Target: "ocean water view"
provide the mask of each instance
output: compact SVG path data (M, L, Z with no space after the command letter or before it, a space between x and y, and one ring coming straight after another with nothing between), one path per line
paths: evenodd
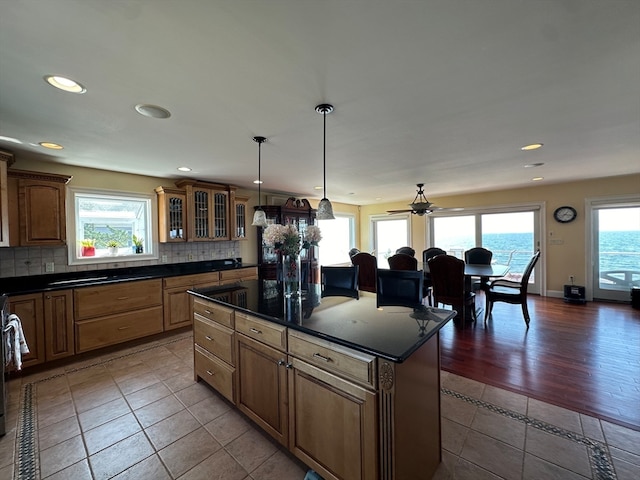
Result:
M621 271L638 272L633 281L640 281L640 231L601 231L599 239L599 260L601 272ZM510 273L522 273L535 249L532 233L491 233L482 235L483 246L493 252L493 262L501 264L509 264L511 268ZM445 238L441 237L437 240L440 247L460 258L464 258L464 251L475 246L472 238L468 236L449 236ZM622 277L620 273L617 277Z

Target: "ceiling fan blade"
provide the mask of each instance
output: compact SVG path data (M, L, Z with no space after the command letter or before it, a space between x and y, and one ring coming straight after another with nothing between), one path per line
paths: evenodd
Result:
M400 213L404 213L411 212L414 210L410 209L407 209L403 210L395 210L387 211L387 213L391 214Z

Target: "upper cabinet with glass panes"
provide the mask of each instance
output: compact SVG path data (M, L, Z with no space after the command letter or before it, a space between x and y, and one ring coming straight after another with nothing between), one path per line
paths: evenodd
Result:
M217 184L185 179L176 182L176 186L184 189L186 197L187 241L206 241L229 240L235 237L235 233L232 233L233 223L231 219L230 194L234 191L233 187Z
M159 232L159 241L164 243L167 242L185 242L187 237L186 222L186 191L173 188L167 188L160 186L155 189L158 197L158 210L159 220L158 224Z

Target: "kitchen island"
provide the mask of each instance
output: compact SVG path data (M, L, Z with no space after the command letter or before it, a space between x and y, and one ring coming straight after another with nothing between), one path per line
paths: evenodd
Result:
M204 380L264 430L325 479L427 479L433 476L441 459L439 330L455 315L454 311L423 307L417 309L395 306L376 308L376 295L361 291L359 299L340 297L320 297L320 285L309 284L300 299L284 299L280 284L270 280L250 280L223 286L190 290L193 297L195 378Z

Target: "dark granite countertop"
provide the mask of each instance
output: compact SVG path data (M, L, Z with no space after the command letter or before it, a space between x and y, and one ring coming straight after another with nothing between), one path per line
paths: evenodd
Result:
M255 264L243 264L240 259L225 259L208 261L133 267L52 274L0 278L0 294L13 295L24 294L113 283L202 273L250 267L255 267Z
M373 355L399 363L405 360L424 343L432 337L455 315L455 311L439 309L425 306L418 309L394 306L376 307L376 295L361 291L359 299L343 297L330 297L320 298L320 285L309 285L301 300L284 299L280 285L276 281L262 280L249 280L233 284L189 291L192 295L221 303L270 321Z

